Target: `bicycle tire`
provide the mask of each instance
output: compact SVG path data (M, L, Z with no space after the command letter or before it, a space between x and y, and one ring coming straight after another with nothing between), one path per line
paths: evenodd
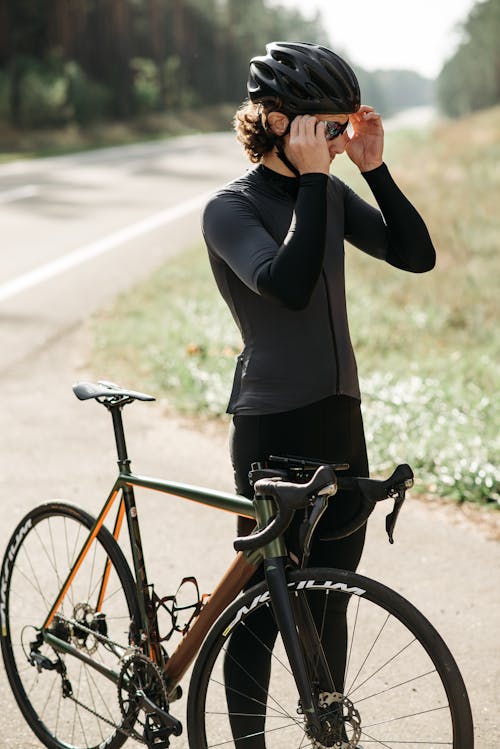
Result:
M320 740L306 737L295 685L279 636L272 650L270 679L260 699L247 669L227 654L228 643L246 628L251 662L268 648L253 628L252 619L259 610L272 617L266 582L256 585L236 600L221 616L208 635L194 666L187 703L187 725L190 749L208 749L214 746L276 749L332 746L344 749L373 746L413 749L447 746L451 749L473 749L473 724L468 696L458 668L448 648L436 630L418 610L401 596L384 585L355 573L334 569L308 569L289 573L288 584L295 596L306 596L309 603L326 604L347 595L348 646L346 653L346 675L340 696L330 697L330 717L336 709L337 726L324 732ZM233 681L229 691L246 700L246 707L232 717L250 722L235 728L241 732L234 738L230 725L224 680L224 659L240 668L240 681ZM322 643L329 630L321 625L318 629ZM313 687L317 698L322 686L317 684ZM266 716L259 721L254 715L257 711Z
M33 509L20 521L9 542L2 565L0 598L2 623L1 648L7 676L19 708L30 727L43 744L51 749L118 749L128 738L116 726L123 726L116 685L86 664L70 655L58 655L45 642L38 651L56 664L61 657L74 696L64 696L62 674L42 667L40 671L27 658L28 649L31 653L37 629L41 627L95 519L80 508L60 502L51 502ZM88 655L119 669L117 653L87 632L68 623L73 619L106 636L127 646L131 620L138 621L138 608L134 580L122 551L110 532L103 525L58 610L53 625L59 635ZM108 557L111 561L107 592L101 610L106 619L99 621L95 614L95 602L98 596L105 563ZM82 707L74 701L74 697L87 707Z

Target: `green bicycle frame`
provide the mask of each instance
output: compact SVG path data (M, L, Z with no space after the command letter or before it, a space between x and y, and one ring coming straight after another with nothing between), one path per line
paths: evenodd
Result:
M69 643L52 634L49 629L64 598L84 559L103 525L120 493L121 495L114 525L113 535L117 541L124 516L127 520L130 539L134 574L137 586L137 597L141 620L138 624L139 644L148 643L153 646L159 642L156 618L148 584L134 491L135 486L187 499L222 510L252 518L257 517L252 501L237 495L192 485L132 474L127 471L128 466L124 466L125 471L120 472L99 515L89 533L41 628L42 637L49 645L86 663L116 683L118 679L118 673L99 664ZM245 564L249 572L241 579L241 574L234 579L231 591L224 596L225 605L236 595L253 572L261 554L250 555L242 562L243 554L238 554L237 559L241 568ZM98 610L103 601L111 564L108 558L104 572L98 599ZM163 656L159 647L152 647L150 654L163 666ZM233 565L221 582L227 583L234 575L235 570ZM198 635L199 646L210 624L206 616L202 635ZM184 663L175 678L176 683L185 670ZM220 611L215 611L210 619L212 623ZM95 633L96 637L105 641L106 637ZM202 612L209 607L207 603Z
M96 662L76 647L53 634L49 629L82 563L103 525L117 497L121 494L113 530L116 542L125 516L130 539L140 621L135 623L138 642L134 644L144 649L149 646L148 653L165 671L170 690L174 689L191 663L211 626L220 614L234 599L252 576L262 558L284 556L286 552L283 539L279 538L256 552L238 554L171 657L166 661L160 643L155 606L148 583L134 492L134 486L186 499L256 520L258 527L263 527L273 514L273 500L261 498L256 510L252 501L242 496L183 483L132 474L126 447L120 407L111 407L118 457L119 474L64 583L41 628L41 637L54 648L85 662L115 683L119 680L116 672ZM108 558L103 574L97 607L98 612L104 600L111 564ZM93 632L97 639L107 643L106 636Z

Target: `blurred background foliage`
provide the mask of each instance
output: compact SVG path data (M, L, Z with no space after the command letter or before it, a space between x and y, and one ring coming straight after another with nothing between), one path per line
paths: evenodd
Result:
M331 44L323 29L320 15L307 19L298 11L267 4L265 0L83 0L0 0L0 124L17 129L61 127L74 124L84 128L99 120L128 120L146 115L217 104L238 103L243 97L242 83L246 78L249 57L263 52L266 41L283 38ZM455 115L498 103L500 90L500 46L497 42L500 23L500 3L496 0L478 2L463 25L463 41L454 57L446 63L435 88L434 82L414 72L401 70L368 72L357 67L366 101L370 101L386 116L406 107L432 103L435 92L444 110Z
M462 40L455 54L445 63L437 81L437 98L442 109L450 116L456 117L493 106L500 102L500 0L485 0L474 5L462 27Z

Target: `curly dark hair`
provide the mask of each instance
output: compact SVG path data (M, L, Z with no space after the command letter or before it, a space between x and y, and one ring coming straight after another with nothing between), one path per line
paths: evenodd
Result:
M233 119L233 124L237 139L243 146L247 156L251 162L258 163L264 154L269 153L282 139L273 133L267 125L267 115L272 111L281 111L281 102L277 99L270 99L257 104L246 99L241 105L236 112Z

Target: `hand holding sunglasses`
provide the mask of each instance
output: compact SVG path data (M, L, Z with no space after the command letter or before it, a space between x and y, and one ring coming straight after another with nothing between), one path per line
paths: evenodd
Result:
M384 133L381 116L374 108L363 104L356 113L350 115L350 121L353 131L345 150L349 157L358 167L363 172L373 170L382 164L383 158Z

